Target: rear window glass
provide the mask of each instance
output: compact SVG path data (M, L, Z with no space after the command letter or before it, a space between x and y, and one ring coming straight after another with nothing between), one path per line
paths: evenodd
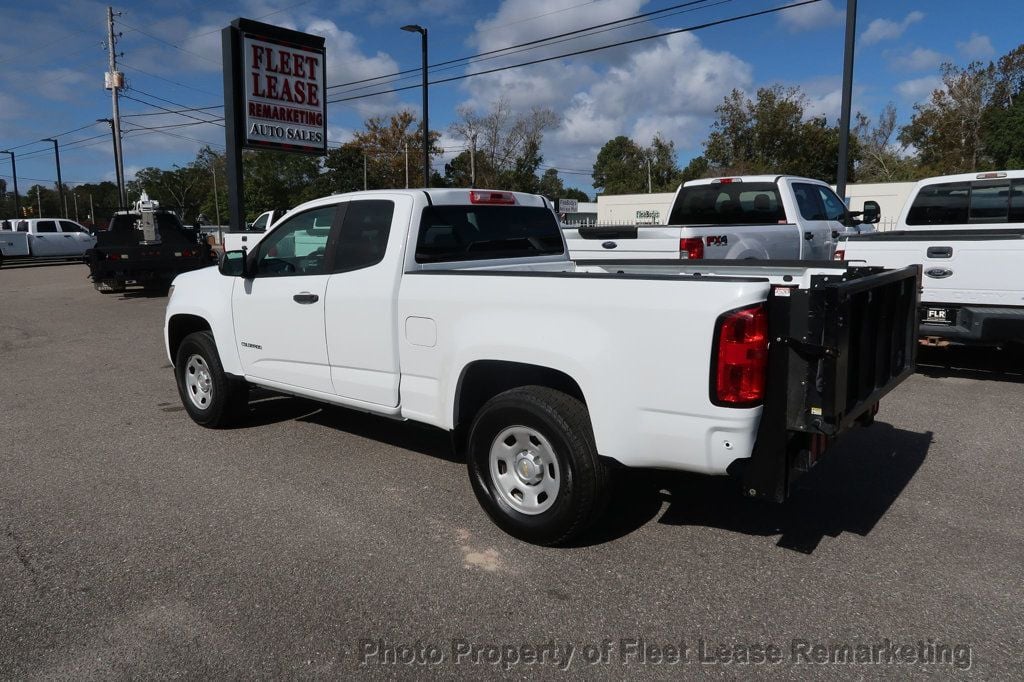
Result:
M674 225L701 224L715 225L732 224L777 224L786 222L786 218L776 183L748 183L738 182L725 184L717 183L684 187L680 191L671 213L669 223Z
M418 263L539 256L563 254L564 250L561 232L553 214L549 209L541 207L472 205L442 206L427 206L423 211L415 258Z
M57 225L55 221L39 221L36 226L36 233L54 233L58 232Z
M964 224L968 223L968 214L970 183L966 182L942 183L923 187L915 198L911 207L906 221L908 225L941 225Z

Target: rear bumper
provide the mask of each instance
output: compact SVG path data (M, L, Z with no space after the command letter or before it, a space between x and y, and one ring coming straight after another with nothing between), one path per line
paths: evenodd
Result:
M953 304L943 304L921 303L923 314L929 308L945 308L953 313L952 324L938 324L921 321L919 332L921 337L938 337L956 343L971 344L1000 343L1014 341L1024 341L1024 307L1006 307L964 306Z

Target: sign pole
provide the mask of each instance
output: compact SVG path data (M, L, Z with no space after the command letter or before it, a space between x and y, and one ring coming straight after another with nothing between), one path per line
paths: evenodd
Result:
M241 94L238 90L240 79L234 75L242 69L241 56L241 31L236 22L222 30L222 49L225 107L225 121L226 151L225 158L230 231L242 231L245 227L244 197L242 153L242 136L245 130L239 130Z

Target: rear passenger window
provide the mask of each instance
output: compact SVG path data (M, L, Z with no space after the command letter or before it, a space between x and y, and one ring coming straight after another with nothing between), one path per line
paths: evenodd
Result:
M17 231L20 232L28 232L28 223L25 221L20 221L17 225Z
M1008 218L1008 222L1015 223L1024 222L1024 179L1012 181L1010 188L1010 196Z
M41 221L37 223L36 233L54 233L58 232L57 225L55 221Z
M336 273L347 272L372 266L382 261L386 251L395 204L389 200L356 200L348 203L340 231L334 243L332 272Z
M964 224L968 222L968 213L970 182L958 182L956 183L942 183L923 187L915 198L908 214L907 225L947 225Z
M969 205L969 216L970 222L1006 222L1008 216L1009 194L1009 184L1004 181L998 184L980 183L972 183Z

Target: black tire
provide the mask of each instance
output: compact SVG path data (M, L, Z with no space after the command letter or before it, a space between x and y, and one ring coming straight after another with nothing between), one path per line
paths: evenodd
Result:
M241 420L248 411L248 386L244 381L230 377L224 372L212 333L207 330L190 334L181 342L176 355L175 376L180 398L185 409L196 423L209 428L222 428L231 426ZM192 374L189 361L198 356L208 372L210 390L204 405L200 406L190 395L198 392L191 388L186 379L186 374Z
M481 505L498 526L514 537L538 545L561 545L576 538L601 516L608 501L608 468L598 457L587 408L581 401L557 390L539 386L525 386L504 392L489 400L474 417L467 442L467 466L472 487ZM560 481L554 500L544 512L531 514L523 513L506 501L491 473L490 451L502 432L513 426L521 426L537 432L550 444Z

